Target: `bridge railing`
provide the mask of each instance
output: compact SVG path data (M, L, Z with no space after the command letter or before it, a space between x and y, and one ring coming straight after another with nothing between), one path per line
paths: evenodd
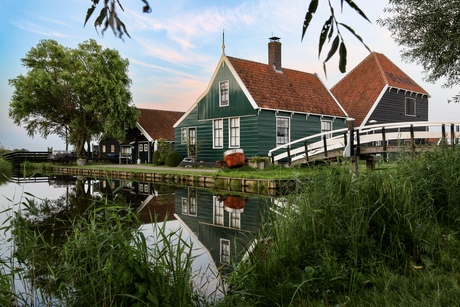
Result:
M456 139L458 143L460 122L407 122L380 124L358 127L344 128L317 134L302 138L275 148L270 150L268 154L274 164L280 161L294 162L301 159L308 161L319 157L327 159L332 156L344 156L349 157L353 152L355 148L359 152L361 146L376 146L376 144L382 145L382 150L386 152L386 145L394 141L399 144L403 144L409 141L413 146L416 140L443 139L450 144L454 144ZM353 146L349 146L350 140L350 133L352 133ZM331 133L333 137L327 138Z

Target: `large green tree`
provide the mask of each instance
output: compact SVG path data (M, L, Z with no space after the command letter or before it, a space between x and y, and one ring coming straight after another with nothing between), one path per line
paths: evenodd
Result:
M27 73L9 80L10 85L14 87L14 92L10 102L9 117L18 125L24 126L30 136L38 134L45 138L51 134L55 134L74 145L78 157L82 159L85 155L84 145L90 143L91 139L102 134L122 140L125 136L125 128L134 126L139 116L139 111L132 103L132 96L130 90L131 81L127 74L129 63L127 59L122 59L116 50L104 49L93 40L83 42L75 49L64 47L54 40L41 40L37 46L31 49L21 61L27 69Z
M379 20L379 24L389 29L395 42L404 47L402 53L403 59L420 64L425 70L427 81L434 82L439 80L445 78L444 86L451 87L460 84L460 0L390 0L385 10L388 13L386 18Z

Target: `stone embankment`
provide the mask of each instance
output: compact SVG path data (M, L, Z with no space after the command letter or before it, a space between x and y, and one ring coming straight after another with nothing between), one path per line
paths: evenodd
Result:
M168 171L177 171L177 168L169 168L133 165L128 167L132 170L126 170L127 166L121 166L119 170L113 170L118 167L110 165L111 170L93 168L65 167L59 166L53 167L53 173L89 177L99 179L109 178L114 179L144 182L153 182L172 185L189 186L253 194L276 196L282 195L294 188L295 184L293 180L270 179L239 178L216 176L218 170L210 169L196 169L188 168L186 172L182 173L168 173Z

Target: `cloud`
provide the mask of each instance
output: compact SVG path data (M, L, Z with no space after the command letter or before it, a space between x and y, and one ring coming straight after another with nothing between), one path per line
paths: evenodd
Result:
M71 38L73 37L68 35L61 32L57 31L46 28L41 25L27 21L23 20L19 20L17 21L13 21L13 25L22 30L36 34L40 36L48 37L61 38Z

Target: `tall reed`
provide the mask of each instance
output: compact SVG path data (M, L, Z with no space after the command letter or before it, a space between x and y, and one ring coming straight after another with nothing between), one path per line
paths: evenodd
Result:
M413 306L421 302L433 303L444 301L452 301L460 296L460 241L459 236L460 151L440 149L432 153L425 153L416 158L402 157L390 167L370 173L351 173L349 167L336 167L322 168L303 189L301 193L291 197L285 209L274 216L262 230L257 245L245 262L241 263L229 279L229 291L223 305L282 306L329 305L342 304L371 306L365 299L371 299L374 304L380 299L387 305L400 305L411 300ZM440 299L436 281L449 287L442 290L442 295L450 296ZM381 297L390 288L396 294L390 299ZM425 285L418 287L409 286L413 280Z
M156 242L152 246L138 228L139 222L135 213L125 206L117 206L106 201L102 203L94 201L80 216L75 216L68 225L58 218L54 220L38 218L44 213L32 200L23 202L23 210L14 216L11 229L16 247L14 258L17 262L16 273L28 287L18 296L18 301L25 305L30 304L32 296L38 304L52 306L191 306L199 300L190 282L192 275L191 266L193 261L191 244L181 239L179 231L166 232L165 225L156 224ZM51 225L51 231L46 230Z

